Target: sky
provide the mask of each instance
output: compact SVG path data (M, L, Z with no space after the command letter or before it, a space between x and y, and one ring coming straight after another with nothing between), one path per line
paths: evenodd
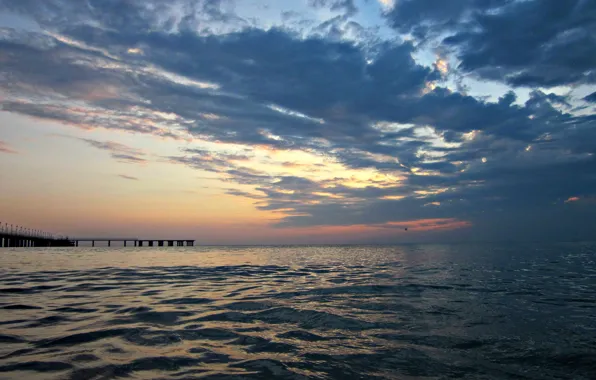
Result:
M330 244L483 241L594 240L596 231L596 0L43 0L0 0L0 221L77 237L128 237L164 239L197 239L197 244Z

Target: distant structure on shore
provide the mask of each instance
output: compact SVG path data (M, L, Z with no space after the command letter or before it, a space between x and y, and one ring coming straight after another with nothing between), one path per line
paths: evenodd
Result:
M155 246L164 247L164 246L173 247L194 246L195 240L140 239L136 238L71 238L67 236L57 235L43 231L5 223L0 223L0 247L6 248L11 247L78 247L80 242L91 242L91 246L94 247L96 242L107 242L107 246L110 247L112 242L123 242L124 247L127 247L127 242L131 242L133 247L141 247L146 246L151 247Z

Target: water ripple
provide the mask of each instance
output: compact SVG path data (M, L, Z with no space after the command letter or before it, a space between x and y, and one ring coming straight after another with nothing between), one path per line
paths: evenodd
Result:
M164 379L353 379L449 378L474 379L596 379L596 271L593 260L596 244L538 246L515 246L306 247L166 249L6 251L0 276L0 378L76 379L141 378ZM124 256L131 253L146 266L130 267ZM35 271L30 264L45 261L46 266Z

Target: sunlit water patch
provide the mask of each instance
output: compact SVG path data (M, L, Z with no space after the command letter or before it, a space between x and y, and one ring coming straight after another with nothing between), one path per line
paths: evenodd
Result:
M17 250L0 250L0 379L97 379L120 378L151 379L264 379L275 378L300 379L419 379L596 379L596 244L579 243L552 245L444 245L313 247L157 248Z

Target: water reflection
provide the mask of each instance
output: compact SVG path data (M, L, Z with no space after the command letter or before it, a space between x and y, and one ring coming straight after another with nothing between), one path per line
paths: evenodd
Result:
M35 251L3 250L0 291L0 376L33 378L80 379L125 377L146 378L337 378L596 378L596 316L596 273L593 244L543 246L419 245L392 247L358 246L326 247L227 247L94 249L84 248Z

